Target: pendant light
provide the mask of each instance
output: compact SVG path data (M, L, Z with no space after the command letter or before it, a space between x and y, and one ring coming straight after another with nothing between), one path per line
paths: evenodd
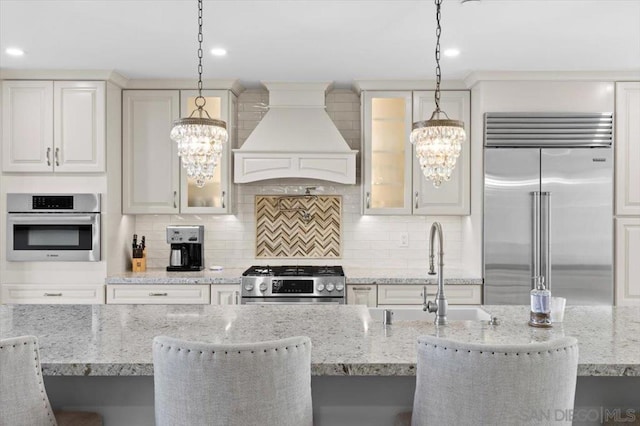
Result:
M462 144L466 139L466 133L464 129L464 122L450 119L446 113L440 109L440 93L441 73L440 62L441 8L442 0L435 0L437 28L436 32L437 40L435 53L436 63L436 79L435 102L436 107L429 120L416 122L413 123L410 139L411 143L415 145L416 151L416 156L419 161L423 173L428 180L432 180L434 186L439 187L443 181L449 180L461 151Z
M206 100L202 95L202 42L203 38L202 31L202 0L198 0L198 95L195 100L196 109L187 117L175 121L169 137L177 143L178 152L183 166L186 170L188 177L194 179L197 186L201 188L205 185L206 181L213 178L214 171L219 162L223 149L223 145L229 140L225 121L211 118L205 108Z

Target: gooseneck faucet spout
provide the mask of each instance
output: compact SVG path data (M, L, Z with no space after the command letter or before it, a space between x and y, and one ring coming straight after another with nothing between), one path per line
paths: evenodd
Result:
M429 241L429 275L436 275L435 268L435 255L434 244L436 235L437 235L439 248L438 255L438 282L437 280L438 288L436 298L436 302L437 308L435 309L436 313L435 323L438 325L447 325L447 308L448 304L444 292L444 282L443 271L444 267L443 236L442 227L439 222L434 222L431 227ZM429 312L433 312L430 308Z

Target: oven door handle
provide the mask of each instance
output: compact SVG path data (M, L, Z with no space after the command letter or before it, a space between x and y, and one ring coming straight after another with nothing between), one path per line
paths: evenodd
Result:
M92 214L59 214L55 213L51 214L20 214L10 213L8 216L8 221L12 223L69 223L73 224L84 223L90 224L94 222L98 213Z
M275 302L273 301L247 301L243 303L246 305L280 305L284 304L291 305L337 305L342 304L338 301L324 302L312 302L290 301L292 302L280 301Z

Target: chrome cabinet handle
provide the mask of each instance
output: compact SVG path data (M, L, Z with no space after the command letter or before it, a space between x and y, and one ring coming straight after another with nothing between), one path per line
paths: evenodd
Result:
M352 287L353 291L368 291L372 290L372 287Z
M370 209L370 194L368 191L366 194L366 209Z
M222 191L221 196L221 205L223 209L226 208L225 203L226 192L224 191Z
M62 296L62 293L49 293L45 292L44 295L44 296L49 297L58 297Z
M417 209L419 208L419 193L417 190L414 195L414 208Z
M164 292L165 293L159 293L151 292L150 291L149 296L168 296L168 293Z
M235 304L238 305L239 303L239 291L235 291L234 293L235 297Z
M51 153L51 149L49 146L46 151L46 157L47 165L50 166L51 166L51 156L50 158Z
M173 191L173 207L176 208L177 208L177 191Z
M55 160L55 164L56 166L60 166L59 158L60 148L55 148L55 156L54 154Z

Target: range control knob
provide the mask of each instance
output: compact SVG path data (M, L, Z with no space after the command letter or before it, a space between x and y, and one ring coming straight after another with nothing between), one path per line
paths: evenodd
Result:
M344 289L344 285L340 283L338 284L336 284L335 289L338 291L343 291Z
M326 285L326 290L330 292L332 292L333 291L335 287L334 288L334 284L330 283Z
M252 291L254 287L253 283L245 283L244 285L244 289L247 291Z
M268 286L267 284L263 282L259 286L260 291L263 292L267 290Z
M325 289L325 285L321 283L319 284L318 284L316 288L318 289L316 290L320 292L323 291Z

